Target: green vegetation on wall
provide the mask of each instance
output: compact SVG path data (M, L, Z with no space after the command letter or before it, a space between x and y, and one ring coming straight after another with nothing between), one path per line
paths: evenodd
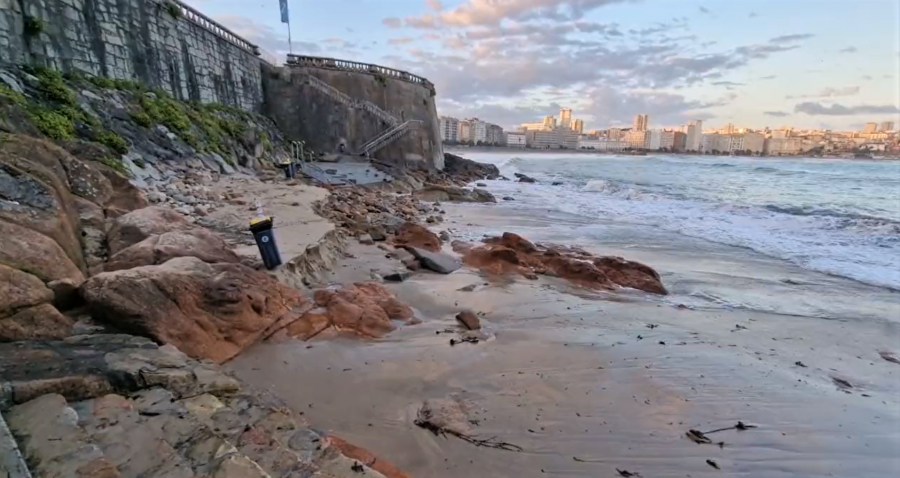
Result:
M36 36L45 31L46 27L42 19L34 17L30 15L26 15L23 22L23 30L26 37L32 37Z

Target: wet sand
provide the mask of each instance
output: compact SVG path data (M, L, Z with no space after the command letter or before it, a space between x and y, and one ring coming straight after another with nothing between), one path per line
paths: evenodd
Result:
M332 339L257 345L229 365L243 381L275 391L297 410L305 412L311 424L376 452L416 477L458 477L617 476L616 467L649 477L692 476L804 477L821 476L883 477L900 475L900 365L881 359L879 352L900 349L897 319L898 294L793 267L740 249L708 244L679 244L680 239L632 229L617 236L611 224L610 240L593 248L643 261L659 269L672 294L664 299L634 291L601 294L573 288L560 280L490 279L468 269L446 276L423 273L391 288L400 298L414 306L424 323L400 329L383 340ZM412 424L423 399L457 396L472 404L473 433L482 439L495 436L524 448L523 453L480 448L455 438L438 437ZM496 231L495 223L531 238L550 240L559 235L553 224L578 222L578 218L524 216L511 220L495 208L448 206L448 226L469 237ZM374 246L353 246L353 255L332 275L335 281L367 279L371 271L396 267ZM492 338L483 343L449 346L451 334L435 333L455 326L454 314L464 307L485 313L482 323ZM709 435L725 447L695 444L683 435L690 429L709 430L733 425L739 420L760 428ZM456 290L471 284L481 284L473 293ZM852 388L844 390L833 379L849 382ZM705 460L713 460L722 470L713 469ZM736 302L756 307L734 308Z

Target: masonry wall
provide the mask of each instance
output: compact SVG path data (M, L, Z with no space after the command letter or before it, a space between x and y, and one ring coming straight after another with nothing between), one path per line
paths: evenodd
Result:
M227 104L255 111L260 110L263 99L260 58L255 54L252 47L195 15L183 13L181 5L173 15L175 3L165 0L0 0L0 64L42 64L64 72L76 70L90 75L121 79L133 79L168 91L178 99ZM34 32L36 23L42 24L42 31Z
M273 118L289 140L304 140L316 150L334 152L343 140L351 151L358 151L362 145L389 129L389 125L369 112L348 108L303 82L303 75L312 75L353 98L367 100L393 115L402 122L415 119L423 122L421 127L374 154L376 159L393 163L402 162L443 169L443 153L440 138L439 122L432 89L422 85L398 79L381 77L363 72L345 71L311 67L288 66L284 67L266 67L263 76L265 94L264 113Z

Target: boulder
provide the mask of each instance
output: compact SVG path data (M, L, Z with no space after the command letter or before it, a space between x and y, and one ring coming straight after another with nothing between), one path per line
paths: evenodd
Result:
M74 323L71 319L63 315L51 304L47 303L25 308L10 316L0 319L0 342L4 342L39 339L59 339L68 336L71 332Z
M0 318L12 315L23 309L51 302L54 297L53 293L38 277L16 269L0 264Z
M376 242L384 242L387 238L385 227L380 225L376 225L372 226L368 229L368 233L372 240Z
M410 272L403 270L399 271L392 272L387 274L382 277L384 281L391 282L403 282L411 276Z
M477 330L481 329L480 321L477 315L473 312L469 310L465 310L456 315L457 321L461 324L468 330Z
M449 274L457 270L461 267L461 262L453 256L440 252L435 252L415 247L404 247L409 252L418 260L422 267L443 274Z
M141 190L132 184L129 180L110 168L103 166L102 171L104 175L110 182L113 188L113 194L110 200L105 206L105 210L108 217L115 218L133 211L136 211L147 207L149 203L144 194Z
M111 257L103 269L108 272L143 266L160 264L177 257L195 257L207 263L240 263L240 257L225 242L220 236L206 229L198 227L186 230L169 232L151 236L138 243L123 249Z
M458 187L437 185L428 185L424 188L413 193L414 197L422 201L429 202L496 202L496 198L492 194L485 190L477 188L473 190Z
M448 153L444 153L444 167L443 172L455 180L467 183L478 180L485 179L497 179L501 176L498 169L495 165L477 162Z
M183 231L195 228L182 215L164 206L156 206L141 209L125 214L115 219L109 229L107 236L109 253L113 255L154 235L158 235L173 231Z
M421 225L407 222L399 228L396 235L393 240L393 244L399 246L410 246L428 251L437 252L441 250L441 240L437 235Z
M667 291L661 281L659 274L653 269L641 263L626 260L620 257L600 257L592 261L594 265L600 270L611 280L620 286L627 287L658 294L666 295Z
M151 338L159 343L174 345L191 357L223 362L233 357L260 338L265 330L302 301L297 291L283 285L270 276L239 264L224 263L208 264L195 257L178 257L162 264L99 274L88 280L82 287L81 292L94 318L129 332Z
M306 340L313 337L331 326L339 331L350 332L361 337L374 338L382 337L396 328L392 321L397 321L409 324L418 323L413 311L409 306L401 302L382 285L374 282L358 282L341 288L323 289L315 291L314 298L317 308L302 315L298 320L286 328L288 335Z
M359 236L358 241L361 244L366 245L370 245L374 244L374 239L368 234L363 234Z
M518 274L530 279L537 279L539 274L563 278L584 287L611 290L617 287L628 287L663 295L668 294L657 272L646 265L616 257L597 257L581 249L572 247L536 245L514 233L505 233L501 236L486 238L482 247L458 241L452 243L453 250L463 255L463 261L469 266L493 275Z
M0 221L0 263L33 274L45 282L65 279L69 279L79 283L85 279L83 273L69 257L56 241L36 231L15 223Z
M515 173L515 177L518 178L518 182L527 183L534 183L538 182L535 179L528 176L524 174L519 173Z
M83 270L84 266L80 239L81 235L77 213L65 177L61 179L50 169L37 162L10 155L0 149L0 196L5 200L0 203L0 222L11 223L36 231L55 241L68 257L78 268Z

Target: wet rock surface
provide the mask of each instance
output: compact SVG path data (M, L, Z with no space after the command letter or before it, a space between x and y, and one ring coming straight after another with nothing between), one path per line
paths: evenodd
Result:
M152 338L161 343L174 345L192 357L222 362L229 359L260 338L267 327L302 303L302 299L297 291L283 285L268 275L239 264L220 263L208 264L194 257L179 257L162 264L100 274L91 278L82 286L82 295L95 318L127 331Z
M450 153L444 153L444 172L453 178L466 183L486 179L490 180L499 179L500 175L499 169L495 165L476 162Z
M348 332L357 336L368 338L380 338L393 331L398 327L393 322L410 325L418 323L413 310L407 305L399 300L382 285L374 282L357 282L346 286L317 290L314 294L315 308L305 313L287 326L284 332L287 336L307 340L329 330L337 332Z
M405 246L403 247L415 257L423 268L442 274L449 274L459 269L462 265L458 259L443 252L434 252L416 247Z
M470 189L452 186L429 185L413 193L413 196L420 200L428 202L470 202L493 203L497 202L495 197L489 192L483 189L478 188Z
M598 257L579 249L549 245L536 245L516 234L507 232L500 237L491 237L484 240L485 245L480 246L458 241L453 243L454 250L463 255L463 260L466 265L494 275L519 274L531 279L539 275L549 275L562 278L588 288L612 290L619 287L628 287L652 293L666 295L667 291L661 281L659 274L649 266L617 257Z
M442 242L438 235L421 225L409 222L403 224L398 230L392 242L395 246L412 247L433 252L440 252Z

